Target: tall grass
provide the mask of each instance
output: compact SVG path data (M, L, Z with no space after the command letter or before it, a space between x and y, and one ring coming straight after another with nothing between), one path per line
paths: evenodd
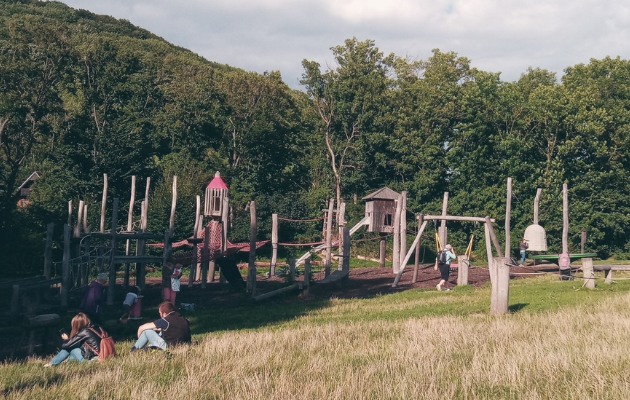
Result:
M510 300L516 312L502 317L491 317L487 312L489 288L458 290L448 293L414 291L364 300L333 300L318 307L303 309L292 319L283 319L256 329L222 329L196 337L198 343L188 348L178 348L168 352L128 354L129 343L119 343L120 357L101 364L64 364L54 369L42 367L43 361L34 359L22 364L0 365L0 394L12 399L74 398L151 398L172 397L208 399L437 399L451 398L472 399L503 398L524 399L625 399L630 391L630 378L627 372L630 365L630 303L629 284L624 282L590 291L575 282L557 282L548 277L513 283ZM217 314L207 314L206 318L221 317ZM254 312L264 312L264 307L257 307Z

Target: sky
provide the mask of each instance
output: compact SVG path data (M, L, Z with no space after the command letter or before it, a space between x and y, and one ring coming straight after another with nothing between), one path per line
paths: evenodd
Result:
M346 39L354 37L361 41L371 38L381 52L415 60L427 60L436 47L443 52L452 51L471 60L471 66L489 72L500 72L503 81L516 81L529 67L546 69L555 72L559 80L565 68L608 56L629 59L630 46L626 42L630 34L630 2L618 0L453 0L165 0L64 0L69 6L124 19L161 37L171 43L188 49L209 60L256 72L280 71L285 82L294 89L301 89L302 60L318 61L324 71L335 67L331 47L343 44Z

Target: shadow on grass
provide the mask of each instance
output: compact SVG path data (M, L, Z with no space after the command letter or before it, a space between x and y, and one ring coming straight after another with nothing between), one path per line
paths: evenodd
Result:
M514 304L509 306L508 309L510 312L514 313L526 308L529 304L530 303L517 303L519 304Z

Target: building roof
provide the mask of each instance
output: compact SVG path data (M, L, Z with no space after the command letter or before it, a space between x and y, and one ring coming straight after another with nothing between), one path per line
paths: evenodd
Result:
M384 187L364 197L363 196L363 200L397 200L399 197L399 193L396 192L387 187Z
M224 182L221 178L219 173L218 170L215 174L215 176L212 181L208 184L207 188L213 189L217 189L228 190L228 189Z
M19 192L28 182L36 179L42 176L42 173L38 171L34 171L17 189L16 192Z

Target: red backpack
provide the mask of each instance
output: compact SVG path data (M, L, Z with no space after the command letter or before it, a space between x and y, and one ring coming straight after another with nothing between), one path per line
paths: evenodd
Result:
M97 332L96 330L91 327L87 328L95 333L101 340L100 345L100 352L90 346L86 342L86 344L98 357L99 362L105 361L107 358L116 356L116 352L114 342L112 338L108 336L108 334L103 329L99 327L101 333Z

